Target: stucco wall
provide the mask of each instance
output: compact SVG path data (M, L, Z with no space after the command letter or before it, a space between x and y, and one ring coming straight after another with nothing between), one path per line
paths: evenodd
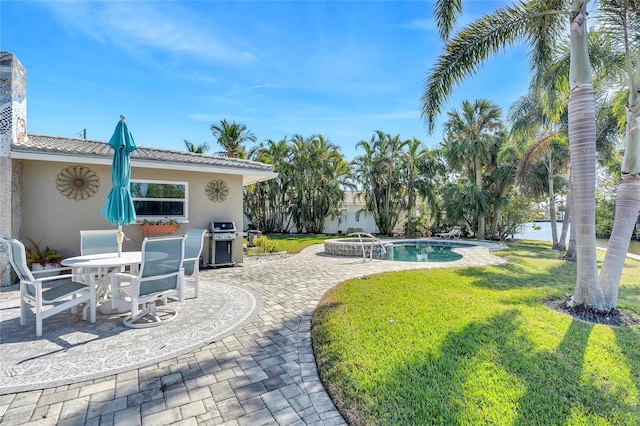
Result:
M99 215L105 199L111 187L110 166L86 165L98 175L100 183L97 193L87 200L76 201L65 197L56 189L56 178L60 171L77 163L59 163L25 160L23 168L23 201L22 218L23 238L28 237L44 245L61 250L66 257L80 254L80 230L89 229L109 229L113 227ZM133 167L131 175L131 179L141 179L188 182L188 213L189 221L180 225L177 233L181 234L191 227L208 228L211 220L227 220L234 221L238 227L242 227L242 177L238 176L138 168ZM211 202L205 194L204 189L207 183L213 179L224 179L231 191L224 202ZM124 242L123 250L139 250L143 239L137 225L122 226L125 233L129 240ZM238 237L234 245L234 261L242 262L242 238Z
M345 234L351 228L358 229L362 232L371 233L373 234L379 232L372 214L365 211L358 213L354 211L348 211L343 213L340 219L336 218L333 220L329 217L325 219L323 231L329 234L335 234L340 231Z

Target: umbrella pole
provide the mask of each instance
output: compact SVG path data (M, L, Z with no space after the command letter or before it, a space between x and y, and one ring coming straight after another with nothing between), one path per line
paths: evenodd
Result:
M122 246L124 238L124 234L122 231L122 225L118 225L117 241L118 245L118 257L121 257L122 251Z

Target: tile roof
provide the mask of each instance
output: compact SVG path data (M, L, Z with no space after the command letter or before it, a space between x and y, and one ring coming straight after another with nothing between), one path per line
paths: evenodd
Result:
M26 140L12 144L11 151L50 154L57 154L76 155L88 157L111 159L113 154L112 150L106 142L41 135L29 134ZM190 164L196 166L209 166L229 168L251 171L273 172L273 166L268 164L254 161L184 152L162 149L143 147L139 147L131 155L132 162L137 160L146 161L153 161L161 163L171 163Z

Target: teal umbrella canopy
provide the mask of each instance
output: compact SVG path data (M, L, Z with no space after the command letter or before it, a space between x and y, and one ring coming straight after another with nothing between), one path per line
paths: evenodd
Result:
M135 210L130 189L130 153L137 149L133 138L125 122L125 117L121 115L121 120L117 125L113 135L108 143L114 149L114 154L112 164L112 188L108 195L101 211L101 215L109 222L114 225L126 225L136 221L136 215Z

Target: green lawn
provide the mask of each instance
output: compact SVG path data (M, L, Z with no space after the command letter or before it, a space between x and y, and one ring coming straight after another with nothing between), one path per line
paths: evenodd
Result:
M269 239L276 241L278 245L277 250L280 251L285 251L291 254L298 253L308 246L321 243L326 239L339 238L343 236L339 235L335 235L315 234L311 235L305 234L266 234ZM250 249L249 253L251 254L252 250Z
M640 327L617 328L588 324L548 309L543 303L572 293L575 280L575 264L565 262L544 243L510 244L511 249L497 253L510 261L502 266L453 269L441 269L388 273L347 281L326 294L314 316L311 336L322 381L343 414L351 424L534 425L583 425L640 424ZM626 265L620 292L620 307L640 313L640 262L629 260Z

